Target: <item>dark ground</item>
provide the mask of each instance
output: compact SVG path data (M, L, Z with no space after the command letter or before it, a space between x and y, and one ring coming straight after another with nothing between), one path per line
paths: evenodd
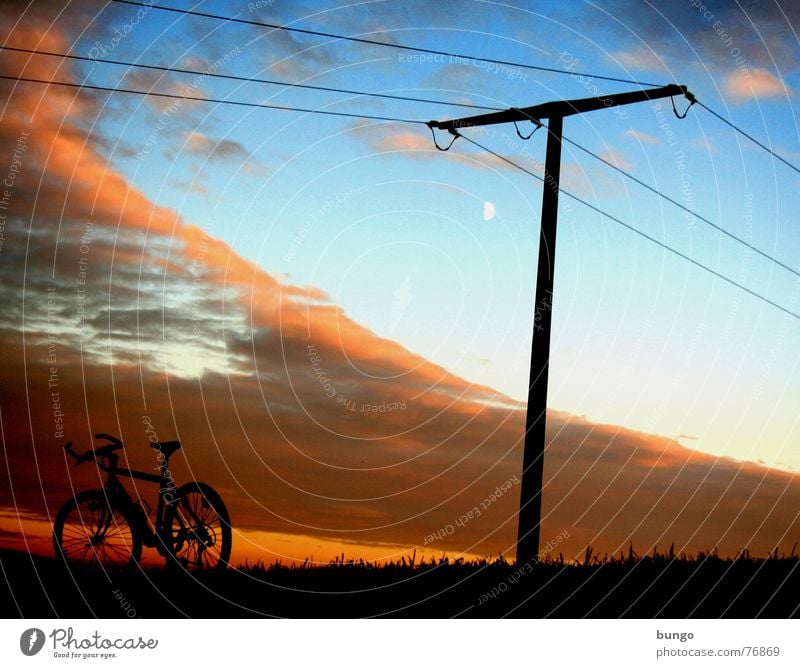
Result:
M690 559L662 556L608 560L587 565L549 562L521 568L505 562L439 563L375 565L349 562L320 567L249 567L196 576L159 569L132 571L67 570L59 561L5 549L0 552L0 614L7 618L28 617L112 618L119 617L171 618L176 617L219 618L268 616L321 618L382 616L422 618L467 617L647 618L788 617L800 615L800 560L796 557L786 558L725 560L705 555Z

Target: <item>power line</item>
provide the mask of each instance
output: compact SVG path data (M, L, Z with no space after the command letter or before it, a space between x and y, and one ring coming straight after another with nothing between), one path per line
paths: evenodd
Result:
M648 87L661 85L652 83L616 77L593 74L516 62L474 56L413 46L409 45L364 38L343 35L252 20L181 9L159 5L144 3L132 0L111 0L118 3L218 20L233 23L249 25L309 35L391 48L395 49L442 56L461 61L476 61L559 74L565 74L621 83L626 83Z
M630 230L667 251L685 260L737 288L789 315L800 321L800 315L759 294L728 277L638 229L576 195L560 187L560 192L614 222ZM456 133L472 144L514 167L544 183L545 179L515 162L464 135Z
M116 88L101 86L0 75L0 79L23 82L137 95L257 108L341 117L392 122L427 125L425 121L420 120L341 112L228 100ZM799 320L800 315L755 292L711 268L684 254L570 192L561 188L563 194L657 245L671 253L685 260L762 301ZM655 193L683 209L778 265L799 276L798 272L687 208L628 173L574 142L565 138L565 140L621 172ZM464 135L457 133L457 135L506 163L545 183L542 177Z
M743 136L764 150L796 172L800 174L800 168L790 162L775 152L767 146L730 121L711 109L706 105L699 101L696 102L696 103L717 118Z
M454 59L478 61L535 70L644 86L657 86L658 84L627 79L495 59L485 58L409 45L336 34L214 14L144 3L131 0L112 0L113 2L218 20L310 35L386 47L401 50L444 56ZM232 79L343 93L434 104L451 104L441 101L384 94L263 80L229 75L208 75ZM694 100L703 108L724 123L799 174L800 168L790 162L744 130L722 116L700 101ZM756 248L662 194L657 193L721 232L742 243L755 252L769 258L780 266L796 274L795 270L767 255ZM127 63L119 61L101 61L102 62L195 74L201 73L191 71ZM494 111L501 109L453 102L452 106L469 107ZM93 59L62 54L47 54L89 60ZM624 171L619 170L645 187L650 187ZM611 167L617 167L606 161ZM27 51L23 49L12 50Z
M325 110L294 107L211 98L162 93L151 91L144 91L74 83L0 75L0 79L48 85L55 85L65 87L139 95L220 104L313 114L341 117L425 125L425 121L420 120L341 112Z
M598 160L655 194L669 202L701 221L756 253L800 278L800 271L796 270L753 245L730 232L718 224L713 222L641 180L629 172L623 169L578 143L563 136L563 140Z
M132 67L164 72L192 75L245 82L285 86L289 88L296 88L387 99L476 109L481 110L498 111L502 108L465 103L452 102L384 93L378 93L273 80L208 72L178 68L107 59L94 58L72 54L60 53L0 45L0 50L4 50L85 61Z

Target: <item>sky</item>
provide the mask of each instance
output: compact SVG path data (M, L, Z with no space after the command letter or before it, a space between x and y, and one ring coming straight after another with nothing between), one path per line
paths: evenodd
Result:
M182 439L181 474L210 481L229 502L239 532L234 555L267 561L354 552L378 559L413 550L512 555L529 364L542 185L535 178L462 140L439 152L425 126L5 81L0 83L5 197L0 266L3 275L2 362L2 435L10 485L0 489L0 542L47 552L48 517L72 490L95 483L96 472L66 469L59 448L99 431L123 434L133 466L148 466L144 417L165 440ZM685 84L701 102L797 164L800 145L795 109L800 15L789 3L614 2L610 3L175 2L146 7L110 2L40 3L5 7L0 44L89 58L89 62L0 50L0 75L423 121L473 116L475 109L163 72L100 62L110 60L501 108L636 90L639 85L588 78L586 73L658 84ZM570 533L563 549L615 551L632 541L644 551L673 542L686 551L790 548L797 537L800 321L562 195L556 257L543 538ZM799 269L800 234L793 219L799 176L696 104L679 120L667 99L566 118L564 135L784 264ZM788 310L800 314L800 278L565 143L561 183L565 190ZM536 174L543 172L545 133L498 126L463 133ZM168 12L158 5L472 56L457 59ZM479 516L446 531L503 485L507 487ZM476 60L480 57L570 71L560 74Z

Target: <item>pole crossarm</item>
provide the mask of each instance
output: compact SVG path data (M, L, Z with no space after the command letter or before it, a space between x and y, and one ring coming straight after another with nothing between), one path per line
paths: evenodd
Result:
M576 114L678 95L683 95L694 104L694 95L683 85L671 84L662 87L589 98L549 102L524 108L510 108L506 110L457 119L442 121L430 121L426 124L431 128L452 131L461 128L529 120L549 119L555 117L564 117Z

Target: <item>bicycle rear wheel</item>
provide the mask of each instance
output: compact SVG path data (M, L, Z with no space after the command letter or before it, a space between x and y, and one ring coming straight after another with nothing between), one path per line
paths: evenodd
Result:
M207 570L223 570L227 565L231 554L232 538L232 530L228 512L220 496L215 490L205 483L189 483L180 487L175 494L175 501L168 505L165 520L167 532L168 547L172 561L190 571Z
M99 490L79 493L65 503L58 512L54 525L53 539L55 554L69 564L74 565L83 564L107 567L129 566L137 563L141 555L142 543L140 534L133 520L127 510L110 506L104 492Z

